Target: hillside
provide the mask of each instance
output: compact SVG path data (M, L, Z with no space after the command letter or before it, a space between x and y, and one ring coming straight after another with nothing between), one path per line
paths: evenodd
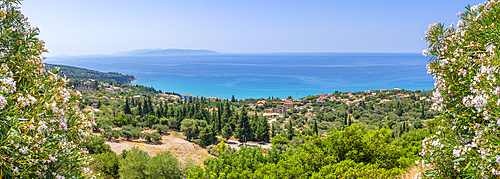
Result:
M114 83L127 84L131 82L131 81L135 79L135 77L131 75L124 75L120 73L114 72L110 72L106 73L77 67L60 65L50 64L45 64L47 69L52 69L56 67L60 68L62 74L71 79L92 79L108 83Z

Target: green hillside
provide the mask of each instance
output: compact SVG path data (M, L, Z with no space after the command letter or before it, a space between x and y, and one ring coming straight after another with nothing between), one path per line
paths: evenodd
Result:
M131 82L131 81L135 79L135 77L131 75L124 75L120 73L114 72L110 72L106 73L77 67L60 65L49 64L45 64L47 69L52 69L56 67L60 68L62 74L71 79L92 79L108 83L112 83L127 84Z

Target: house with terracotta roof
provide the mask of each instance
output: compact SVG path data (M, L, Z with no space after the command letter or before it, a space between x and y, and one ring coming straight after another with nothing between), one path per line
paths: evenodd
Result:
M313 119L316 115L310 112L306 114L305 117L307 117L308 121L309 120Z
M258 101L257 104L257 106L262 106L267 107L268 103L267 105L267 101Z
M186 94L187 95L183 95L183 99L187 100L185 99L191 99L192 97L192 95Z
M288 108L293 108L293 102L289 100L288 100L284 102L284 106L286 106Z
M383 99L380 101L380 103L384 103L392 101L389 99Z

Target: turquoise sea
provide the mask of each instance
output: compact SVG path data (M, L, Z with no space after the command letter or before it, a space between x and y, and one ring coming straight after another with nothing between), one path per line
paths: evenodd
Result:
M233 94L237 99L268 97L286 97L291 96L296 98L325 93L332 93L336 90L343 92L399 88L409 90L429 90L433 88L433 78L426 73L426 65L429 59L420 54L400 53L396 54L386 53L293 53L291 54L227 54L205 55L153 56L87 56L65 57L51 57L47 59L46 63L76 66L106 72L110 71L133 75L138 79L132 84L139 84L153 87L166 92L173 92L198 96L230 98Z

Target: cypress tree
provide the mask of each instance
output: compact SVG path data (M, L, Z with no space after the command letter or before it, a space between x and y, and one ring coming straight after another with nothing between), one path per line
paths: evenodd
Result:
M292 121L289 121L288 135L288 139L291 140L292 140L293 136L294 138L295 132L293 126Z
M137 109L138 107L137 111L138 110L140 116L143 116L144 114L144 110L143 110L141 102L139 100L138 105Z
M229 123L226 123L226 124L223 129L222 136L224 138L228 140L233 134L233 131Z
M244 107L241 112L241 114L238 121L238 124L235 131L236 136L235 137L239 140L237 141L243 142L250 137L250 139L253 135L251 132L251 126L248 119L248 115L246 110Z
M131 114L131 110L129 106L129 100L130 99L126 98L125 105L123 110L124 114Z
M160 101L158 108L159 113L158 116L159 118L164 117L164 111L163 102Z
M426 117L425 116L424 109L424 105L421 105L421 119L424 119L424 121Z
M231 102L236 102L236 100L234 96L235 95L232 95Z
M348 125L347 117L347 113L344 113L344 120L343 125L346 126Z
M315 136L319 136L318 125L317 127L317 122L315 119L314 122L313 133L317 135Z
M273 123L271 127L271 135L272 137L276 136L276 132L277 128L275 124Z
M263 117L262 119L261 117L261 123L260 127L261 131L260 130L262 138L260 139L263 141L269 142L270 140L270 133L269 135L270 126L268 122L267 118Z

